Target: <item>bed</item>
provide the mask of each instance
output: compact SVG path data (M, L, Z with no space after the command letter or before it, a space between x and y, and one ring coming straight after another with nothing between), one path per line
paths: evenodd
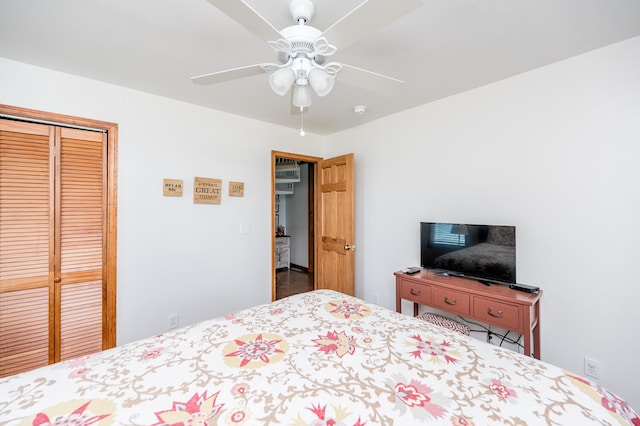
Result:
M487 425L535 425L640 424L638 414L619 397L581 377L551 365L434 325L330 290L317 290L207 321L82 358L70 360L0 380L0 424L57 425L296 425Z
M512 281L515 276L515 247L495 244L485 242L466 248L450 252L440 256L435 259L432 268L456 271L464 271L467 275L482 276L490 276L500 280Z

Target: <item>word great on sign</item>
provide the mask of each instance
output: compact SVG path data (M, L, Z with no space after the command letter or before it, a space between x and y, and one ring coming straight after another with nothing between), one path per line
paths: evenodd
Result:
M212 179L210 178L194 177L194 203L199 204L221 204L222 184L221 179Z

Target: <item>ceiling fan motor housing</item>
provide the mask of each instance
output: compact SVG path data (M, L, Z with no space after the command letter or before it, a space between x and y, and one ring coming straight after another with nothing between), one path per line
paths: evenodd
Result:
M293 25L285 28L281 30L281 33L284 38L291 43L293 50L304 50L308 52L313 52L314 48L313 43L322 33L320 30L308 25Z

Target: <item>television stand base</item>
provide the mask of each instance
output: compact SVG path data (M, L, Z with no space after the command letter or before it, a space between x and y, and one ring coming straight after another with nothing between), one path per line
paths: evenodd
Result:
M541 354L540 335L540 301L543 292L531 293L520 290L512 289L505 285L493 285L489 287L482 285L475 279L452 276L444 277L435 275L435 271L423 269L419 274L407 275L401 272L396 272L396 312L401 313L402 299L413 302L413 315L417 317L419 304L469 319L509 330L524 335L524 354L539 359Z

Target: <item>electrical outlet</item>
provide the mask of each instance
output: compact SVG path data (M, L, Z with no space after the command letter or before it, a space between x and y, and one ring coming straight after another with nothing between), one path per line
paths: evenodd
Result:
M173 329L178 328L179 322L179 315L177 314L170 314L168 318L168 328L169 330Z
M379 294L375 293L373 295L373 303L377 304L379 303L378 300L378 295Z
M585 357L584 360L584 374L590 377L598 379L600 378L600 362L591 358Z

